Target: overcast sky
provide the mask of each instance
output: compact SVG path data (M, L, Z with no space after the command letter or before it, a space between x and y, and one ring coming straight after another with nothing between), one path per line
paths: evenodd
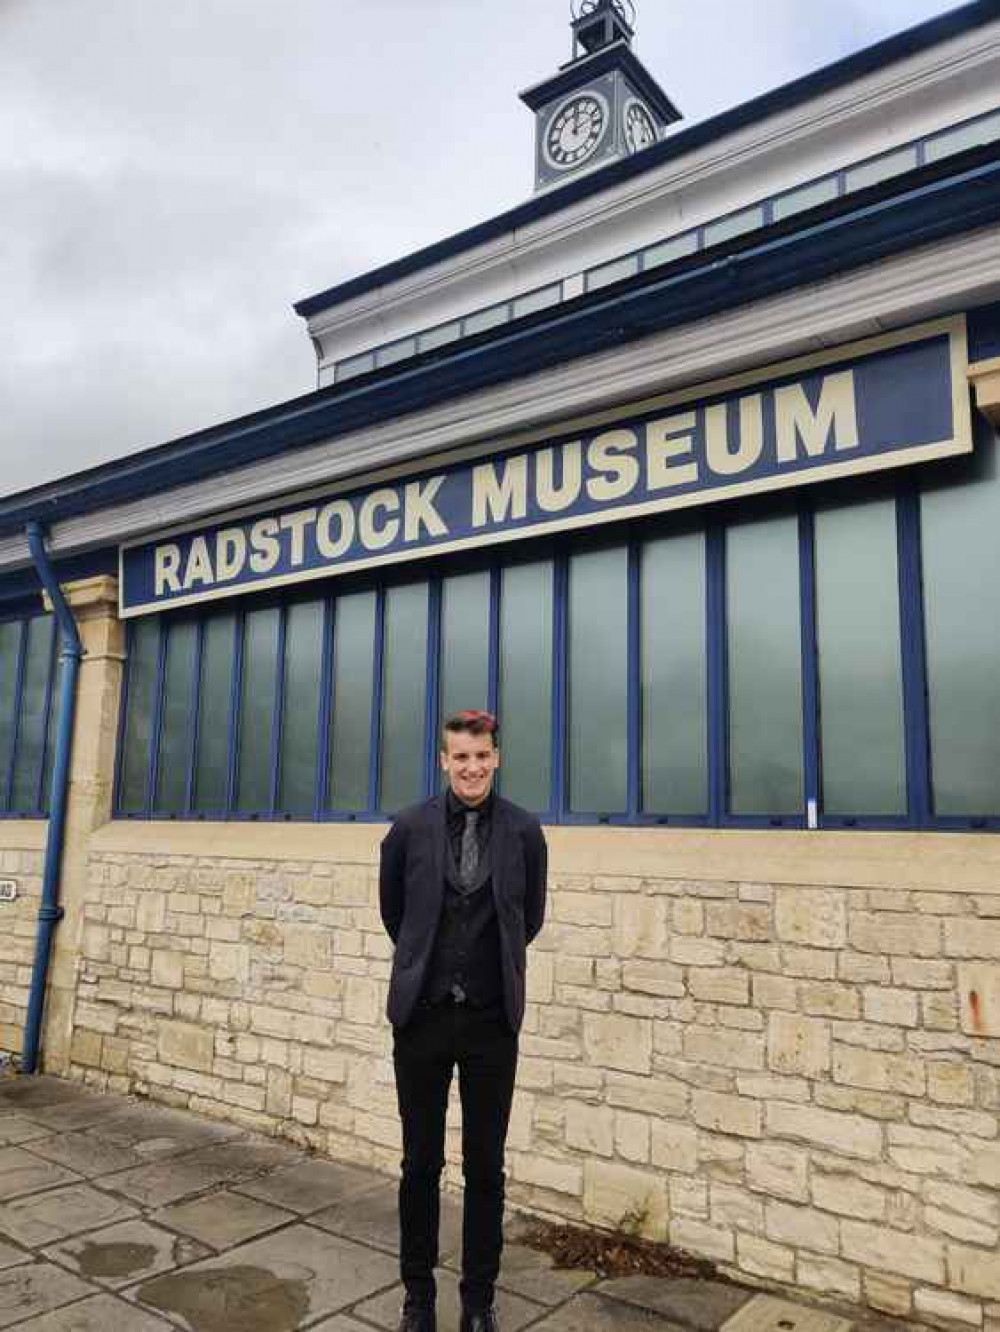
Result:
M568 0L0 0L0 493L8 494L314 389L315 353L290 303L510 207L531 193L533 123L516 93L554 71L569 55ZM934 0L651 0L639 0L638 53L691 123L952 7Z

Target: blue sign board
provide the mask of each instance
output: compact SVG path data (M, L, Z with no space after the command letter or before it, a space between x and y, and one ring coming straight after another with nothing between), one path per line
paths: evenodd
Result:
M970 451L972 446L964 320L959 317L911 329L642 404L513 448L499 445L476 454L415 463L411 474L376 474L254 511L235 513L193 530L170 532L121 548L120 609L127 616L432 554L602 523Z

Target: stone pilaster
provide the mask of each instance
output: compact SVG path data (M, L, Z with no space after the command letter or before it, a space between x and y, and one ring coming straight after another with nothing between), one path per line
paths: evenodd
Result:
M117 580L103 576L65 584L63 589L78 626L84 652L78 679L65 843L62 865L60 902L66 914L56 932L49 978L42 1052L43 1066L47 1072L65 1073L69 1067L75 997L89 876L89 835L111 818L116 741L124 654L124 627L117 614Z

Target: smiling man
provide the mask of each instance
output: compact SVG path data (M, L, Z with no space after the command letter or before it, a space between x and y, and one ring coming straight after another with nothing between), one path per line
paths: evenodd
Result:
M443 725L440 763L449 783L446 793L400 813L381 845L380 900L383 923L395 945L387 1013L394 1030L394 1062L404 1150L399 1196L401 1277L406 1291L399 1332L434 1332L441 1173L444 1165L445 1123L450 1083L457 1065L462 1111L464 1195L461 1332L496 1332L493 1296L503 1243L504 1151L515 1080L518 1034L524 1013L526 947L542 927L546 892L546 844L537 818L492 791L499 760L497 720L488 713L467 710L450 717Z

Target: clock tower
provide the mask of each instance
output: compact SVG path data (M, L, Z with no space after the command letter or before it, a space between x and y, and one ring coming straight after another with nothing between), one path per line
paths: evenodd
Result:
M668 126L680 119L680 113L632 50L635 30L635 6L632 0L572 0L573 58L551 77L521 93L521 99L536 115L535 191L545 190L656 144Z

